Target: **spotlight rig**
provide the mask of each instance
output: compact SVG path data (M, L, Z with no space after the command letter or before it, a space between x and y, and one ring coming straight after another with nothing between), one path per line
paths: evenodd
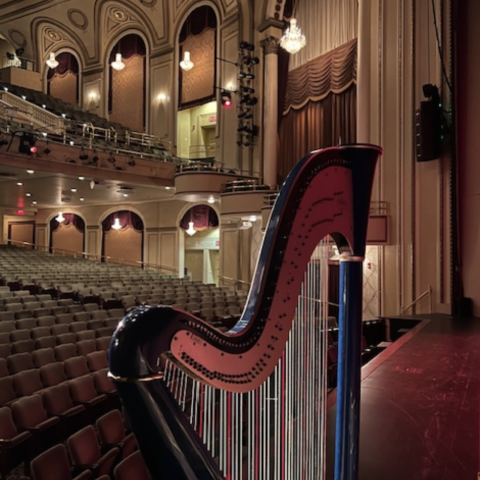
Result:
M237 145L243 147L248 147L253 145L255 138L258 134L259 127L253 123L254 114L253 109L258 102L258 97L255 96L255 90L252 85L255 78L254 67L260 63L259 57L254 56L255 46L249 42L241 41L239 45L239 60L238 65L240 69L238 74L240 98L238 104L238 112Z

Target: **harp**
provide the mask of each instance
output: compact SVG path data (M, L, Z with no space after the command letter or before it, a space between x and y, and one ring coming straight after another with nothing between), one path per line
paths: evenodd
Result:
M362 305L362 273L370 199L376 163L382 152L377 146L357 144L324 149L311 153L298 162L284 183L272 211L243 313L240 320L225 334L185 311L167 306L142 306L126 315L114 333L110 348L110 372L153 479L197 480L304 480L325 478L325 460L328 333L326 323L327 309L326 292L328 238L332 238L341 253L336 426L335 433L335 479L357 479Z

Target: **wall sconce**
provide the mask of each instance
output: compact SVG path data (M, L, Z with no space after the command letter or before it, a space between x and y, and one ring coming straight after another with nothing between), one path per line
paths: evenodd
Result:
M191 60L190 57L190 53L189 51L185 51L184 54L184 59L180 62L180 66L183 70L187 71L191 70L194 66L194 64Z
M89 104L89 108L96 108L100 105L99 104L100 97L98 93L93 91L88 94Z
M125 64L122 59L122 55L121 53L117 53L115 56L115 62L114 60L111 64L112 68L117 69L115 70L120 71L124 69L125 68Z
M163 93L161 93L157 95L157 100L161 103L163 103L167 100L167 96Z
M58 223L62 223L66 220L65 219L62 212L60 211L58 215L55 219Z
M52 69L55 69L59 64L55 57L55 53L53 52L52 51L49 55L49 57L46 61L47 66Z

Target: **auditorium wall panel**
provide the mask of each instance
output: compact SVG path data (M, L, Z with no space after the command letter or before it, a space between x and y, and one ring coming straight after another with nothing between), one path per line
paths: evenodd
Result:
M177 270L178 264L178 250L177 233L176 229L173 231L164 231L160 233L160 240L159 244L160 248L160 253L159 262L161 266L167 267L172 270L166 270L165 273L172 273Z

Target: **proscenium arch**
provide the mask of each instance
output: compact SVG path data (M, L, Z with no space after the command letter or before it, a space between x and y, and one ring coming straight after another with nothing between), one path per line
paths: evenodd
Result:
M124 37L131 34L134 34L140 37L144 43L146 51L145 62L146 62L145 71L145 106L144 117L145 131L148 132L150 128L149 122L150 120L151 104L148 100L150 97L150 59L151 47L146 36L143 31L131 26L126 26L123 30L119 31L115 36L111 38L103 53L102 64L104 73L103 78L103 98L107 99L109 94L110 75L109 60L110 54L115 45ZM104 101L103 104L103 116L108 119L108 102Z

